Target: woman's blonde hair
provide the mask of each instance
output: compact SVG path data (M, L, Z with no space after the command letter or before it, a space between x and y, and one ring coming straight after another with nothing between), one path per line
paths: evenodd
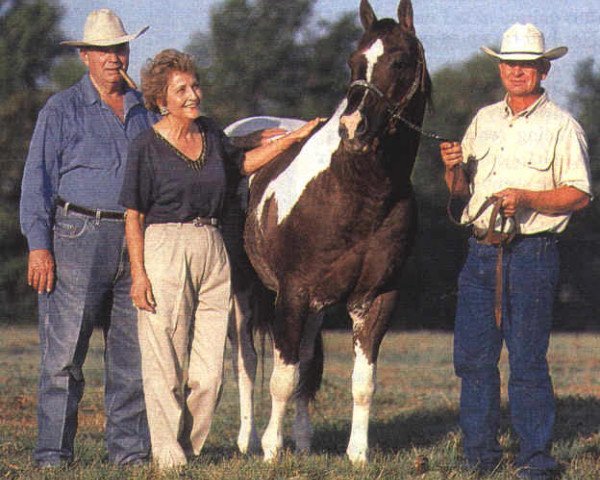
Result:
M157 54L153 59L149 59L141 70L141 88L144 99L145 106L148 110L159 113L159 108L158 101L165 101L166 97L169 75L175 71L197 75L196 67L191 56L174 49L165 49Z

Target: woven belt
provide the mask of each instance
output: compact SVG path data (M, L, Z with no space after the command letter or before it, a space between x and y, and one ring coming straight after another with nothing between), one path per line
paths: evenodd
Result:
M200 216L195 218L190 222L193 223L195 227L203 226L210 226L219 227L220 223L218 218L210 217L200 217Z
M57 198L56 203L58 206L64 208L66 213L69 211L99 219L103 218L123 220L125 216L125 212L107 211L96 209L96 210L83 207L67 202L60 198Z

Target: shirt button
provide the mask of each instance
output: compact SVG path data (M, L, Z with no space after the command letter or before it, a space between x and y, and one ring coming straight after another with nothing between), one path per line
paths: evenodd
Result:
M501 151L504 151L504 147L501 147Z

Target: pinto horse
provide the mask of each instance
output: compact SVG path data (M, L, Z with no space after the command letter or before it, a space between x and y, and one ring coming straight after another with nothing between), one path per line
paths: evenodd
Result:
M376 366L379 349L398 295L398 277L414 239L416 223L415 203L410 178L420 139L420 129L431 86L422 46L415 33L411 0L400 0L397 22L391 19L378 20L367 0L361 0L360 19L365 31L349 61L351 80L347 95L327 122L311 137L265 166L252 177L245 229L245 248L252 265L263 283L276 294L274 317L271 327L274 361L270 385L272 408L270 420L262 439L265 460L275 460L283 445L282 422L287 402L294 396L296 403L294 430L296 451L309 451L312 435L308 407L320 385L323 367L321 334L322 308L344 302L353 324L354 367L352 375L353 419L347 454L353 464L367 462L369 413L376 383ZM253 428L245 426L246 437Z

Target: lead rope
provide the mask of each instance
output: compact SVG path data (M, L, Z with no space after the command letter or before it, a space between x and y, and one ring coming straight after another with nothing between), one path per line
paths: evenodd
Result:
M452 223L462 227L466 227L471 226L492 204L493 207L487 231L484 238L491 244L498 244L498 251L495 272L495 287L494 314L496 326L500 331L502 324L503 302L503 288L504 284L503 265L504 252L509 243L513 240L516 234L516 223L513 223L513 227L509 233L505 233L508 220L501 212L502 198L494 196L488 197L480 207L475 215L464 224L454 217L451 206L455 195L458 175L455 169L450 191L450 193L447 205L447 214ZM499 214L501 218L500 225L500 232L495 232L495 227L497 220ZM458 164L454 169L461 168Z

